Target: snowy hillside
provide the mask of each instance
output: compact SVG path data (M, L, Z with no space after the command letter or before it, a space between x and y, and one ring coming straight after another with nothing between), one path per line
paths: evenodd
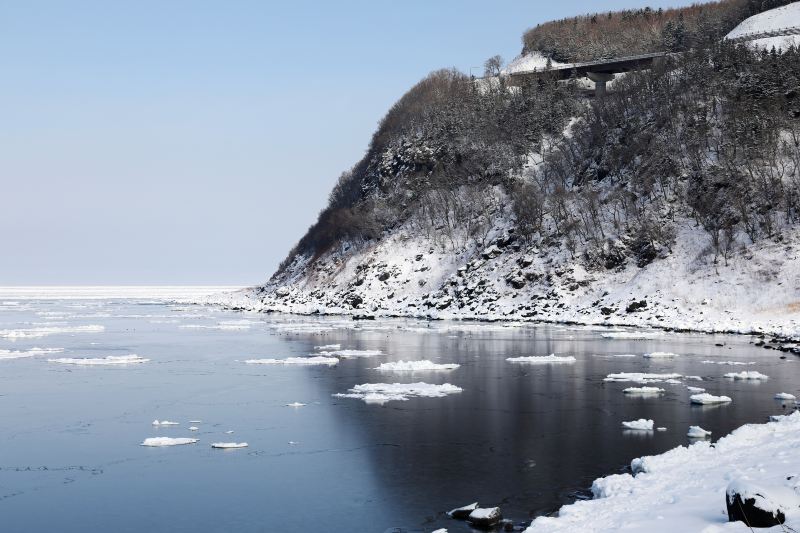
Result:
M751 34L791 28L800 28L800 1L755 15L745 20L726 36L730 39L734 39ZM769 37L750 41L748 45L769 50L773 48L785 50L792 46L800 46L800 35Z

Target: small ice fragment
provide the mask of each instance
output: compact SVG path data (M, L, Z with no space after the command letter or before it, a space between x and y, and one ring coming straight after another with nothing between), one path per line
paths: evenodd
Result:
M687 390L692 393L702 393L706 391L706 389L704 388L699 387L687 386Z
M202 423L202 420L190 420L189 423L197 424L198 423Z
M327 345L315 346L314 349L319 350L340 350L341 348L341 344L329 344Z
M756 371L744 371L737 373L726 373L724 376L725 378L737 380L765 380L769 379L768 376Z
M332 366L339 363L339 358L334 357L313 356L315 357L291 357L284 359L276 359L272 358L266 359L252 359L244 361L247 364L274 365L299 365L303 366L310 365L323 365Z
M300 443L296 441L289 441L288 444L291 445L297 445Z
M713 404L728 403L732 401L731 397L723 396L716 396L706 393L699 394L695 394L690 396L691 403L696 404L700 404L704 405Z
M395 383L391 384L385 383L372 383L357 385L344 393L334 394L333 397L361 399L367 403L374 404L381 404L391 401L405 401L413 397L443 397L449 394L461 393L463 389L457 386L447 383L439 385L420 382L408 384Z
M298 402L294 402L292 403L286 404L286 406L291 407L299 408L300 407L306 406L306 404L304 403Z
M703 381L703 378L700 376L692 375L690 376L685 376L685 378L686 380Z
M212 448L223 449L230 449L243 448L248 447L248 443L244 442L240 443L232 442L218 442L210 444Z
M711 435L711 431L704 430L704 429L698 426L690 426L689 431L688 429L687 436L690 438L705 438Z
M634 430L648 431L652 431L654 426L654 421L649 419L639 419L634 421L626 421L622 422L622 426L627 429Z
M107 356L103 358L60 358L48 359L48 362L76 365L89 366L105 366L124 365L145 363L151 360L133 354L121 356Z
M632 387L626 388L622 391L626 394L633 395L656 395L665 391L663 389L656 387L650 387L644 386L642 387Z
M384 353L380 350L360 350L346 349L344 350L328 350L330 351L323 350L318 353L323 356L348 358L371 357L381 355Z
M775 394L774 398L780 400L795 400L796 396L789 393L782 392L780 393Z
M576 362L576 358L572 356L556 356L554 353L547 356L531 356L507 358L506 361L514 363L544 364L555 363L572 363Z
M194 426L190 426L188 429L191 431L198 431L199 429L198 427Z
M667 430L667 428L665 427L657 427L656 430L660 432L668 431Z
M644 353L643 357L648 358L670 358L679 357L679 354L674 353L670 352L661 352L657 351L657 352Z
M166 420L160 421L156 419L152 423L153 426L175 426L180 424L177 422L170 421Z
M410 361L402 361L383 363L374 370L397 372L412 371L434 371L453 370L459 368L460 364L439 364L428 360Z
M147 438L140 444L143 446L157 447L182 445L198 443L198 439L190 438L182 438L160 437L154 437L152 438Z
M461 507L452 510L447 513L448 516L455 519L466 519L472 512L478 508L478 502L474 502L474 503Z
M232 434L235 432L232 430L228 430L224 432L227 434Z

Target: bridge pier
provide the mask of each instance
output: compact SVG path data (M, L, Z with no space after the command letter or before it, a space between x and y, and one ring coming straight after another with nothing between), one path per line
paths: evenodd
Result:
M611 73L601 72L587 72L587 77L595 83L595 97L603 97L606 93L606 84L614 79L615 79L615 74Z

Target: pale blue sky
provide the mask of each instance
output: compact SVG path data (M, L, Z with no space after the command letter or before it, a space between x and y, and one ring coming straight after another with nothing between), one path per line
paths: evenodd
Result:
M138 0L128 2L7 0L0 3L0 234L5 252L0 263L0 284L120 284L203 283L252 284L265 280L315 218L337 176L361 158L378 121L395 100L432 69L454 66L466 72L498 52L508 61L520 52L522 31L542 21L593 11L630 7L677 5L685 2L624 0L543 2L510 0L298 1L287 2Z

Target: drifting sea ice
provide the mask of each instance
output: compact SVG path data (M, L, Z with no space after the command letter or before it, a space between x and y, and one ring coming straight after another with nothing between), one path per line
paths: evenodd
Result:
M632 430L648 431L652 431L654 426L654 421L649 419L640 419L632 421L623 421L622 426L627 429Z
M240 443L232 442L219 442L213 443L211 445L212 448L221 449L232 449L243 448L248 447L248 443L244 442Z
M672 373L657 374L653 373L625 372L613 373L604 378L604 381L617 382L636 382L640 383L655 382L681 378L682 374Z
M0 330L0 337L13 339L26 338L38 338L52 335L65 334L103 332L105 328L101 325L87 325L85 326L53 327L44 327L30 328L11 330Z
M380 350L361 350L345 349L343 350L321 351L318 354L325 356L332 356L346 358L371 357L381 355L384 353Z
M340 350L342 345L340 344L330 344L326 345L314 346L314 349L319 350Z
M157 447L170 446L193 444L199 441L198 439L190 438L182 438L160 437L146 438L141 444L141 446Z
M356 385L345 393L334 394L333 397L361 399L367 403L376 403L381 404L391 401L405 401L413 397L443 397L449 394L461 393L464 389L448 383L437 385L420 382L408 384L394 383L395 384L380 383Z
M120 365L139 364L148 362L150 359L143 358L135 354L121 356L107 356L103 358L62 358L48 359L49 362L64 364L80 365L87 366L113 366Z
M334 357L313 356L315 357L292 357L285 359L252 359L244 361L247 364L278 365L326 365L330 366L338 364L339 359Z
M711 435L711 431L704 430L704 429L698 426L690 426L690 427L686 435L691 438L705 438Z
M506 361L514 363L542 364L559 363L572 363L576 362L576 358L572 356L557 356L552 354L547 356L528 356L511 358L507 358Z
M649 358L673 358L681 356L675 353L669 352L651 352L649 353L645 353L642 357Z
M291 407L296 408L307 406L306 405L305 403L298 402L294 402L292 403L286 404L287 407Z
M659 337L664 335L660 332L634 332L622 331L620 332L607 332L601 333L601 338L612 339L641 340L645 340Z
M630 387L623 390L624 393L630 395L658 395L666 390L656 387L650 387L644 386L642 387Z
M753 365L757 363L753 362L749 362L727 361L722 361L704 360L700 362L703 364L712 364L723 365L740 366Z
M191 431L197 431L200 429L196 426L190 426L188 429Z
M745 371L737 373L727 373L723 376L728 379L739 380L765 380L769 379L769 377L759 372L755 371Z
M796 396L792 394L782 392L780 393L775 394L774 398L780 400L795 400Z
M38 355L51 354L63 352L63 348L40 348L36 347L28 350L10 350L0 349L0 360L8 360L33 357Z
M691 403L695 404L706 405L726 403L732 402L731 398L727 396L716 396L706 393L699 394L695 394L690 396Z
M177 422L175 422L166 420L160 421L156 419L152 423L152 425L158 427L174 426L181 425Z
M704 388L699 387L687 386L687 390L691 393L702 393L706 391L706 389Z
M383 363L374 370L395 372L420 371L438 371L453 370L459 368L460 364L439 364L428 360L412 361L402 361Z

